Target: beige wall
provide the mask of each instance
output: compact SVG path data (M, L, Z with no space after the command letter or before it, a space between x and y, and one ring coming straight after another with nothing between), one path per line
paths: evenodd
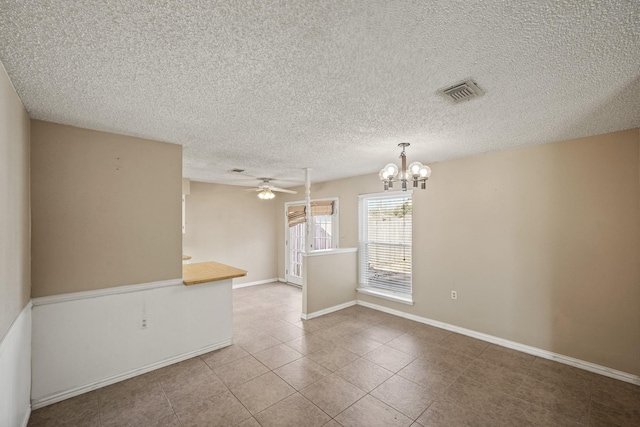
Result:
M414 307L360 294L359 299L595 363L637 375L640 370L640 131L636 129L599 136L494 153L430 165L434 172L426 190L414 192ZM357 194L380 191L381 186L375 174L320 184L312 186L312 198L340 196L340 241L342 247L357 245ZM278 222L279 270L283 271L284 259L283 246L284 226ZM450 290L458 290L458 301L450 300ZM279 210L282 214L284 201L281 197Z
M154 141L40 121L31 120L32 234L32 296L36 297L172 279L181 278L181 146Z
M310 314L356 300L357 274L357 252L329 252L319 255L305 256L303 263L303 304L302 313Z
M260 200L255 192L249 191L244 187L205 183L190 181L190 194L186 196L186 232L183 238L183 253L192 256L192 262L216 261L249 271L247 276L233 280L234 284L239 284L277 278L276 249L276 232L275 228L277 200Z
M15 91L3 66L0 63L0 228L2 236L0 240L0 341L24 306L28 303L30 292L30 281L29 172L29 140L30 136L29 117L21 101Z

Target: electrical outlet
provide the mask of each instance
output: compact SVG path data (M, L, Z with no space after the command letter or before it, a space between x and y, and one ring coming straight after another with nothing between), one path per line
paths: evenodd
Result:
M456 300L457 300L457 291L452 290L451 293L451 299Z
M143 318L141 322L141 329L147 329L148 327L148 323L147 318Z

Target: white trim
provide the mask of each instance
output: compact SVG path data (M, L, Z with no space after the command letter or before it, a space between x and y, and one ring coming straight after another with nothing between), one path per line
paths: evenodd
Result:
M308 314L302 313L300 317L304 320L308 320L324 315L337 311L353 306L357 304L357 300L353 300L348 302L334 306L321 310Z
M317 250L315 251L302 253L303 257L309 257L329 255L341 253L344 253L357 252L358 248L334 248L336 249Z
M405 192L400 189L395 190L383 191L385 192L367 193L359 194L358 196L359 200L366 198L384 198L393 196L396 194L404 194L413 195L413 189L407 189Z
M270 283L277 282L280 280L277 278L270 278L272 279L267 279L263 280L250 282L239 284L234 284L232 285L232 289L236 289L241 288L255 286Z
M130 371L88 384L78 387L51 394L40 399L32 400L31 408L35 410L63 400L77 396L130 378L180 362L221 348L226 347L232 344L232 340L226 340L221 342L207 346L197 350L185 353L154 363Z
M27 409L27 411L21 425L21 427L27 427L30 417L32 409L32 407L30 404Z
M442 322L418 316L364 301L358 300L356 304L426 324L468 336L518 351L561 363L633 384L640 385L640 376L635 375L567 356L527 345L490 335Z
M369 287L359 287L355 289L357 292L369 295L408 305L413 305L414 303L413 299L411 294L406 294L394 293L387 291L382 290Z
M288 285L298 288L302 288L302 285L297 284L289 282L286 279L282 278L278 278L277 281L285 284Z
M95 290L69 293L35 298L32 299L33 306L37 306L71 301L105 296L122 294L155 289L173 286L184 286L182 278L131 285L118 286Z
M5 341L10 334L14 327L16 325L29 313L33 305L31 299L23 308L17 316L16 316L7 330L4 336L0 338L0 347L1 349Z

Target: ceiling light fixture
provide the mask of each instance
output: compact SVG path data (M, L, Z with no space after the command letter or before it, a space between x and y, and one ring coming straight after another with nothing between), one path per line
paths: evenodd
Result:
M276 196L275 195L270 189L266 188L259 192L258 197L263 200L267 200L272 199Z
M401 182L402 190L407 192L407 182L412 179L413 183L413 187L417 188L419 182L421 185L421 189L426 189L426 182L429 178L431 174L431 169L427 166L417 161L410 164L408 168L406 164L406 154L405 150L409 143L401 143L397 145L403 149L400 156L401 160L401 169L399 170L398 166L392 163L387 164L379 173L379 176L384 185L384 190L387 191L391 188L393 188L393 182Z

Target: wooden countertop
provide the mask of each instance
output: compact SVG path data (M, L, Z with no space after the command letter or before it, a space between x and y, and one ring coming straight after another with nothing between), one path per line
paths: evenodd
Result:
M183 264L183 283L187 286L209 282L224 280L239 277L246 276L247 271L216 262L202 262L202 263Z
M188 255L182 255L182 260L185 261L183 260L188 260L192 259L192 257Z

